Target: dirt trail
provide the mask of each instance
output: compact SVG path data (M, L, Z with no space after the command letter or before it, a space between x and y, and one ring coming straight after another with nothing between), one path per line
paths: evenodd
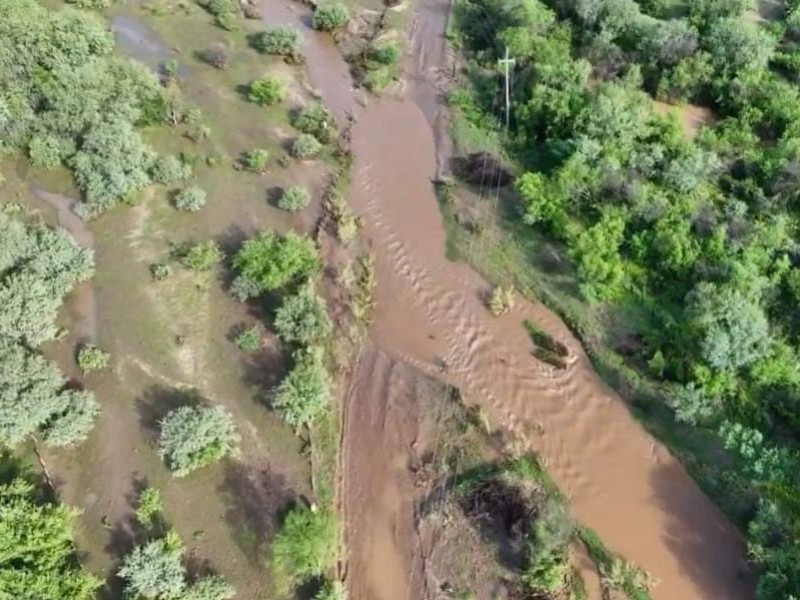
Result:
M364 231L376 255L377 305L371 336L379 348L401 362L434 374L436 361L442 356L449 366L447 379L459 388L468 403L480 403L497 424L517 435L539 454L557 485L571 498L571 510L578 520L594 529L612 550L636 562L661 582L652 594L656 600L714 599L727 600L752 598L752 588L738 576L746 552L740 535L664 447L652 439L632 417L623 401L598 378L580 345L557 316L542 306L521 301L512 313L495 320L483 306L488 285L467 266L445 260L445 236L431 182L443 157L438 155L433 129L442 130L437 88L438 62L443 54L441 32L425 16L446 14L446 0L422 0L413 34L412 92L406 101L383 99L359 112L353 134L355 166L350 202L364 222ZM393 369L364 359L357 371L348 411L369 410L371 426L348 427L345 458L365 467L346 466L346 486L359 485L352 480L362 477L373 493L349 493L346 506L353 600L381 598L370 586L377 574L384 579L380 588L391 600L417 597L410 578L413 571L397 522L407 522L407 494L394 479L408 451L407 440L390 426L396 414L413 411L384 382ZM557 371L531 357L531 343L521 324L527 317L568 345L575 359L566 371ZM350 110L353 102L342 100L342 91L325 93L339 78L336 70L315 81L314 53L307 52L312 80L338 115Z
M420 373L367 343L361 354L347 400L343 454L344 474L343 501L348 508L360 507L368 510L348 510L346 514L347 546L350 552L348 565L349 597L356 599L385 600L409 600L425 597L419 587L423 585L421 558L415 549L415 490L412 471L420 462L418 453L428 444L423 440L430 428L423 422L425 410L431 403L431 395L437 392L427 385Z

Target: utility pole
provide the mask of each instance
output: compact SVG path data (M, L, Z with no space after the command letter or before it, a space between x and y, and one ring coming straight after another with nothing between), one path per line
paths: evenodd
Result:
M508 46L506 46L504 59L499 59L498 63L505 68L505 90L506 112L506 130L508 130L510 121L510 87L509 66L515 65L515 59L510 58Z

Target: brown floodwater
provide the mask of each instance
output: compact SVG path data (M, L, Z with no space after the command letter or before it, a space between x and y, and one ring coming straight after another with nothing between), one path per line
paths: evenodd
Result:
M609 548L648 570L659 581L652 594L656 600L732 600L753 598L753 588L741 575L746 557L742 537L684 470L677 460L633 418L624 402L597 376L581 347L558 316L539 304L520 301L509 314L494 319L484 307L489 285L468 266L445 259L445 234L432 185L444 163L446 122L439 101L445 0L422 0L411 22L411 47L414 54L407 67L412 85L406 100L382 99L359 111L353 132L354 170L350 203L363 220L364 232L376 257L376 309L370 335L382 352L426 372L435 373L442 358L448 366L445 378L459 387L467 403L481 404L495 424L509 431L538 454L557 485L568 495L573 516L598 533ZM382 496L375 509L380 519L361 514L347 524L367 526L376 533L361 547L349 547L350 554L365 564L360 575L371 579L385 560L393 575L387 598L412 598L412 567L382 532L393 526L404 499ZM307 32L307 57L311 81L338 117L352 111L354 104L346 68L325 37ZM560 372L536 360L521 321L529 318L569 347L573 359L567 369ZM307 14L300 8L293 17L279 1L271 0L264 7L265 21L307 23ZM398 564L406 564L406 582L402 583ZM374 403L385 402L376 386ZM373 508L364 505L353 508L363 513Z

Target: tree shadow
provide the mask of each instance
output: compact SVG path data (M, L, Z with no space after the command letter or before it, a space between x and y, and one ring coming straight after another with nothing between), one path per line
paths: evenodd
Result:
M112 525L106 525L109 532L107 542L104 547L104 551L112 560L114 565L103 586L98 593L98 600L118 600L124 597L124 583L116 574L124 559L132 550L136 546L146 543L149 539L148 532L136 519L135 513L140 495L148 486L147 478L134 473L131 479L130 491L124 496L131 512Z
M650 479L653 499L667 516L662 531L662 538L679 567L682 578L692 581L698 591L699 597L710 598L733 598L752 597L754 593L754 575L747 564L747 550L741 534L714 503L703 493L677 460L671 456L652 471Z
M241 463L232 463L226 467L223 483L217 488L225 507L223 517L231 532L233 540L242 550L252 565L264 565L267 559L269 543L279 525L284 508L291 503L296 494L291 488L287 488L286 477L267 468L254 468Z
M148 439L153 443L156 439L158 434L160 421L171 411L182 406L197 406L203 404L204 400L197 390L176 388L159 385L155 385L146 390L144 394L136 399L136 408L140 426Z

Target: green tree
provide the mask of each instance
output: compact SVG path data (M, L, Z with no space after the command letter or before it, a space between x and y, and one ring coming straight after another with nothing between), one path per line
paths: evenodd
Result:
M313 12L312 21L313 28L320 31L335 31L341 29L346 25L350 18L349 11L344 4L337 2L322 4L317 6Z
M231 415L221 407L201 407L183 406L172 411L160 422L159 454L176 476L183 477L195 470L217 461L235 451L239 439Z
M328 407L332 396L332 382L324 363L324 353L320 347L312 347L307 349L299 349L293 354L294 366L275 391L272 406L283 420L294 428L298 428L309 424L324 410Z
M36 600L94 600L96 593L102 582L93 576L82 571L75 556L72 538L72 524L77 512L61 506L40 502L32 485L21 479L16 479L8 484L0 485L0 574L0 597Z
M301 33L292 27L280 26L273 26L268 28L264 31L253 36L252 40L252 44L255 49L263 53L283 56L297 61L302 56L301 52L302 38Z
M83 139L80 149L71 161L76 180L84 195L86 203L83 208L85 216L93 216L113 206L119 202L131 200L135 193L151 182L149 172L156 158L129 122L120 120L109 122L101 122L93 126Z
M621 294L625 277L625 270L618 249L622 242L625 225L624 215L617 211L607 211L599 222L582 232L575 241L574 254L577 264L578 275L581 281L581 291L589 301L601 301L615 299Z
M284 190L277 202L279 208L292 212L296 212L302 210L308 206L311 200L310 194L303 186L293 186Z
M180 541L175 534L168 534L166 538L152 541L143 546L137 546L124 560L118 574L125 582L125 592L133 598L143 598L147 600L168 600L182 597L186 587L185 570L181 562L182 548Z
M275 537L271 547L271 563L281 585L286 591L312 578L321 576L332 564L336 556L336 543L337 527L332 517L327 511L296 507L286 515Z
M252 102L262 106L278 104L282 99L283 95L283 84L281 80L271 77L263 77L252 81L249 85L248 94L248 99Z
M274 325L279 338L285 342L305 345L320 342L332 333L332 324L328 316L327 309L324 301L317 293L313 282L309 281L298 289L296 293L285 298L275 314Z
M284 286L293 281L310 276L319 269L319 258L314 243L309 237L289 232L285 237L273 232L264 232L253 238L246 240L234 258L233 265L238 275L243 278L252 285L251 291L261 293L274 290Z
M701 354L705 361L713 368L719 371L737 370L752 363L768 353L770 339L769 326L765 313L756 300L730 285L719 285L708 282L699 282L686 298L687 314L694 331L698 332Z
M764 69L772 55L775 45L775 40L757 24L738 18L724 18L713 23L705 40L714 67L723 77L732 77L741 72L747 70L759 71Z

